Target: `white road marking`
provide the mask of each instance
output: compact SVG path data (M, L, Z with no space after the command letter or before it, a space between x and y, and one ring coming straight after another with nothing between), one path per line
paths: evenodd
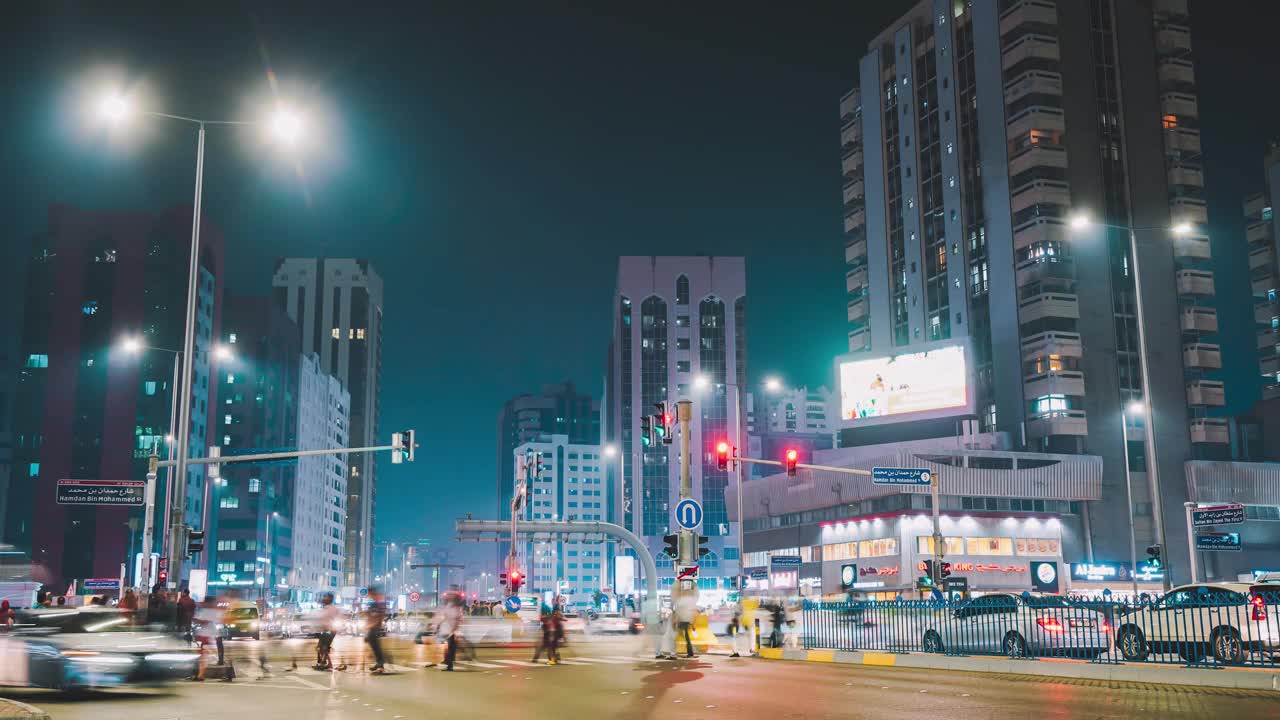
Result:
M297 675L290 675L289 677L294 681L308 688L319 690L326 690L331 689L327 686L323 685L305 679Z
M502 668L502 665L490 663L471 660L472 661L457 661L457 664L490 669Z

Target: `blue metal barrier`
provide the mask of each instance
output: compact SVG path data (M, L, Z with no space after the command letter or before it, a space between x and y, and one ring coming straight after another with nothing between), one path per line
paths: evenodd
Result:
M951 602L924 600L871 601L829 603L805 602L801 614L801 640L805 648L903 653L916 652L956 655L1003 655L1015 658L1068 657L1104 663L1140 662L1206 666L1244 665L1274 668L1280 658L1280 588L1254 588L1247 592L1202 587L1129 602L1091 600L1062 596L995 594Z

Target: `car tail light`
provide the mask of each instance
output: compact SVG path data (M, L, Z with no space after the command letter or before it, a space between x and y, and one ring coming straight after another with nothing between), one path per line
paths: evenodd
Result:
M1104 633L1110 633L1112 630L1112 626L1105 620L1099 620L1099 626L1100 630Z
M1060 633L1064 632L1064 627L1060 620L1051 617L1049 618L1037 618L1036 621L1040 628L1046 632L1053 633Z
M1251 597L1250 602L1252 609L1252 619L1255 621L1262 621L1267 619L1266 606L1265 599L1260 595L1255 594Z

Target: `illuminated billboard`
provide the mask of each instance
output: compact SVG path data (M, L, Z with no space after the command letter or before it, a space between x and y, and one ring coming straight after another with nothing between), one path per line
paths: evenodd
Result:
M964 345L946 345L919 352L890 357L841 362L838 367L841 397L841 418L846 423L864 421L870 424L890 418L897 420L911 419L897 416L929 412L937 417L971 410L966 351Z

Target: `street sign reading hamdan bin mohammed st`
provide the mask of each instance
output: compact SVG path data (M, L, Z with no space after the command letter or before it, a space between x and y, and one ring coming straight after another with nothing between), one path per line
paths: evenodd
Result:
M928 486L932 483L933 475L930 470L922 468L872 467L872 478L873 484L903 485Z

